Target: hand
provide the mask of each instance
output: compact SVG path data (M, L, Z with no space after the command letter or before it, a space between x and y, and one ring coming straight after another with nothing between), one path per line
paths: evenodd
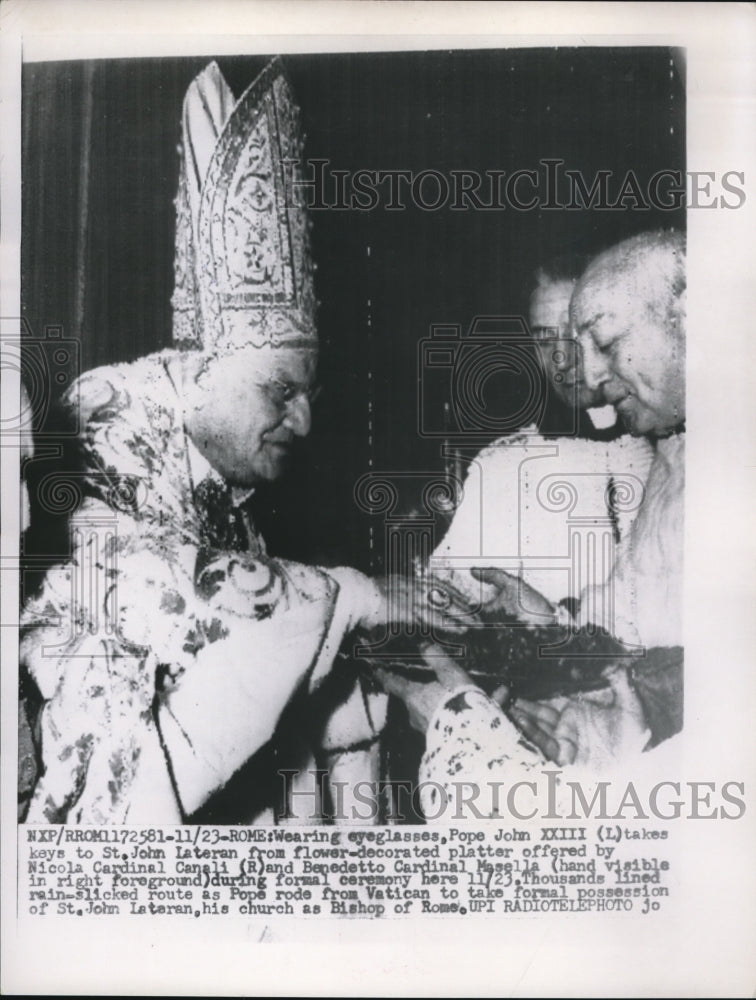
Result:
M386 692L401 699L407 707L411 725L422 734L426 732L430 721L440 703L448 698L460 687L469 685L471 681L467 673L444 654L440 647L430 644L423 651L428 666L433 668L428 674L428 681L418 681L410 680L398 673L381 667L376 668L374 673Z
M499 569L489 568L474 568L470 571L474 577L484 583L496 588L497 593L482 606L481 613L485 620L492 623L499 622L508 617L531 624L544 626L554 624L557 620L557 609L541 594L518 577Z
M426 629L452 633L463 633L477 618L466 603L462 605L458 596L452 594L448 586L434 586L432 578L426 582L413 577L393 575L371 579L374 597L368 614L362 616L360 628L373 629L387 623L397 626L415 627L421 625ZM434 595L440 598L436 603L433 599Z
M518 699L509 714L526 737L538 747L545 756L560 766L571 764L594 766L604 766L626 754L641 751L649 738L641 705L630 684L626 670L615 667L605 672L611 684L608 688L563 699L535 702Z

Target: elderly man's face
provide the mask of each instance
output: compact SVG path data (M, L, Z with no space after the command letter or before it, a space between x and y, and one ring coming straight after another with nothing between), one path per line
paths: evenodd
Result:
M186 420L188 431L197 448L231 485L251 487L277 479L284 472L291 455L295 438L308 435L311 424L310 404L314 388L317 352L308 348L249 348L211 359L188 391Z
M571 311L572 320L582 352L584 377L589 388L603 391L606 401L614 405L623 423L633 435L666 435L679 427L685 419L684 332L668 319L662 302L649 302L643 283L631 274L600 272L580 282L573 297Z
M547 374L559 398L568 405L584 408L602 405L604 401L599 391L589 389L583 380L578 345L572 337L569 326L569 307L574 285L570 280L541 281L532 294L530 301L529 322L536 346Z

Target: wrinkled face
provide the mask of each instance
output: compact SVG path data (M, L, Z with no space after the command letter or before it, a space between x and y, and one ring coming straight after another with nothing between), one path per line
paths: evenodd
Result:
M584 377L589 388L601 389L607 401L615 406L622 422L633 435L663 435L671 433L683 423L685 416L684 334L683 320L672 317L662 301L651 299L643 282L639 282L637 275L619 272L605 273L600 271L580 281L572 300L571 317L582 352Z
M310 404L314 394L317 351L311 348L260 348L248 347L208 361L187 390L185 401L187 430L195 445L217 471L233 486L251 487L277 479L284 471L290 459L295 439L308 435L311 424Z
M570 331L569 318L569 308L574 286L570 280L541 281L532 294L530 302L529 325L546 372L559 398L568 405L585 408L604 404L601 393L588 389L583 380L579 348Z

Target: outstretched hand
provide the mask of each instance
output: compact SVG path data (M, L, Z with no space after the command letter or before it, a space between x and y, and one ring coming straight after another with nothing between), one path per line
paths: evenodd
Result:
M432 575L425 580L410 576L390 575L370 579L374 594L368 615L364 615L360 623L364 629L373 629L389 623L393 626L416 628L421 625L426 631L426 636L432 631L460 634L478 620L468 603L444 584L434 585Z
M429 645L423 649L423 654L429 667L427 680L412 680L395 671L381 667L375 669L374 674L387 693L399 698L406 704L411 725L419 732L425 734L431 719L439 705L461 687L472 683L468 673L442 652L441 647Z
M509 714L525 736L540 749L546 757L560 766L572 764L594 766L603 766L629 753L642 751L649 737L641 704L631 686L627 673L623 668L613 667L605 672L610 684L607 688L570 697L535 702L518 698Z
M557 620L557 610L550 601L520 578L500 569L490 568L475 568L470 571L475 579L496 589L495 595L482 605L481 614L488 622L502 623L507 618L512 618L525 623L544 626L554 624Z

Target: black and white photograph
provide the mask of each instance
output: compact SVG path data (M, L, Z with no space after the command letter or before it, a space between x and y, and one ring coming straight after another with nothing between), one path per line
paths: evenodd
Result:
M697 51L681 31L549 36L413 38L350 44L244 34L125 49L26 44L16 51L17 184L3 175L4 214L18 238L3 292L3 867L16 873L3 904L19 934L109 935L108 926L200 936L253 943L407 942L402 923L446 951L471 941L468 960L499 935L525 941L540 922L555 942L563 995L751 995L754 968L744 949L754 905L729 889L731 931L709 938L707 964L670 926L716 912L701 903L703 856L732 865L716 884L755 882L742 851L750 820L753 594L744 474L754 457L747 357L723 357L748 339L711 323L742 305L754 247L746 226L753 142L742 136L742 158L703 157L696 109L704 104ZM480 995L558 995L560 981L512 946L512 967L468 980ZM145 968L111 984L112 992L188 989L181 972L158 983ZM319 973L308 988L371 995L371 984ZM230 966L217 981L203 968L202 989L257 991ZM635 946L674 955L663 973L626 960ZM595 968L585 962L589 926L610 942ZM412 989L432 996L448 988L412 967ZM439 5L344 4L403 15ZM537 19L536 5L488 4L499 18L517 9ZM45 982L12 966L17 992ZM94 970L77 984L104 992ZM736 367L730 386L707 378Z
M412 741L434 736L429 790L497 763L503 773L539 760L590 762L671 738L682 729L681 590L685 419L685 54L672 48L570 48L44 64L24 67L25 178L24 201L22 381L31 397L50 403L41 455L24 463L30 503L21 651L29 750L22 759L25 822L78 823L275 822L279 819L379 819L412 806L375 797L375 810L327 799L315 812L298 781L320 769L347 785L412 777ZM459 742L488 731L495 718L501 726L475 762ZM512 752L521 733L535 744ZM295 815L285 792L307 807Z

